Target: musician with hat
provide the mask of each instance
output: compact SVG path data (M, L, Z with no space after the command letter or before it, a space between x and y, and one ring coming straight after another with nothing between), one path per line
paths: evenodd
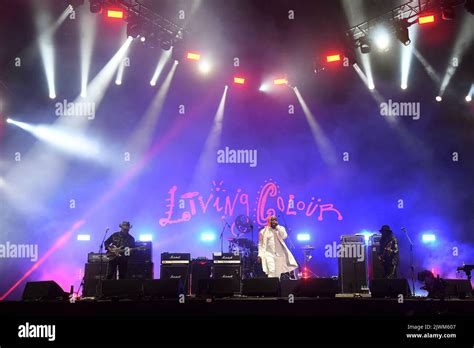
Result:
M130 249L135 247L135 238L128 232L133 226L127 221L123 221L119 226L121 230L112 234L104 243L104 246L107 251L107 255L109 258L106 279L117 279L117 270L118 268L119 279L125 279L127 275L128 260L130 255Z
M387 225L383 225L379 231L382 235L378 252L378 256L383 266L384 272L384 278L392 279L397 277L397 269L399 262L399 254L398 241L390 227Z

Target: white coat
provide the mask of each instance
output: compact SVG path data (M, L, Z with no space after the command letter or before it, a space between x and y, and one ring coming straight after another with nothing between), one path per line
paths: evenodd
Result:
M286 229L282 226L278 225L275 230L268 226L267 226L260 231L259 234L258 255L261 259L263 271L270 277L280 277L281 273L292 271L298 267L298 265L294 257L286 245L284 241L287 237ZM275 246L277 242L280 242L282 246L284 255L284 267L279 267L276 261L276 250Z

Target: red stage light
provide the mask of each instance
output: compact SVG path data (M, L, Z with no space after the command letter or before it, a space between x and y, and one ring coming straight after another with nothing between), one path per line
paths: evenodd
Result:
M418 19L418 23L421 25L430 23L434 23L435 21L435 16L432 14L428 15L420 16Z
M241 85L245 84L245 78L241 77L234 77L234 83L237 84L241 84Z
M341 61L341 55L339 54L334 54L326 56L326 60L328 63Z
M277 78L279 79L274 79L274 82L273 80L274 85L279 85L288 84L288 82L286 78Z
M111 18L124 19L124 11L120 9L107 9L107 11L106 13L108 18Z
M201 55L199 53L193 52L187 52L186 57L188 60L199 61L201 59Z

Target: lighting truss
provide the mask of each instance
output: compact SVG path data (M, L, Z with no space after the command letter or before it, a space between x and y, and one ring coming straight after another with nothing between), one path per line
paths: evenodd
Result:
M444 0L412 0L396 7L385 13L379 16L374 17L366 21L354 26L347 30L346 36L354 42L355 47L359 48L363 42L363 38L368 37L372 29L380 25L384 25L395 34L400 22L405 22L408 27L416 23L418 17L424 14L429 13L437 14L442 12L443 6L446 1ZM454 0L449 2L450 6L455 7L464 4L465 0Z
M165 41L170 40L171 45L183 41L185 36L188 32L183 28L164 17L160 15L138 0L104 0L102 6L106 7L109 6L125 10L127 15L126 20L133 18L140 20L148 28L152 28L153 31Z

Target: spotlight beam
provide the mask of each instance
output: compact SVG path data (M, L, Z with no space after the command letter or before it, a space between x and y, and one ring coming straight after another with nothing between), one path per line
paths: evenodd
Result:
M416 40L417 31L417 27L414 27L410 34L411 40L411 45L407 46L403 45L401 51L401 88L405 90L408 86L408 78L410 70L413 54L413 50Z
M456 39L452 54L450 59L444 76L441 83L440 88L438 95L442 97L444 95L445 91L462 60L464 54L467 49L471 46L474 39L472 32L472 18L469 16L465 16L463 20L462 26L460 30ZM453 64L455 59L457 60L457 64Z
M199 157L192 181L194 185L200 185L210 181L216 169L216 161L211 159L216 153L221 140L226 98L228 90L227 84L225 87L215 115L213 125L206 140L203 151Z
M85 98L87 95L87 87L90 67L91 63L92 51L94 46L96 29L97 17L90 14L87 7L81 7L80 18L80 49L81 71L81 97Z
M37 31L39 34L37 41L39 48L43 66L45 73L49 92L49 96L52 100L56 98L55 80L55 74L54 67L55 63L54 52L54 42L53 40L55 32L66 19L73 10L72 6L70 5L66 8L56 21L52 25L49 9L39 5L37 2L34 2L35 6L35 23Z
M150 86L155 86L166 64L169 60L170 59L172 50L168 50L170 51L162 51L161 55L152 77L150 81Z
M303 112L307 120L321 156L326 164L330 165L334 165L336 162L336 156L334 151L329 141L325 135L322 129L316 120L315 116L313 115L302 96L297 87L292 88L303 110Z
M131 153L133 159L138 159L142 157L144 152L150 146L155 128L160 116L167 96L174 76L178 65L177 60L173 64L164 81L139 123L134 132L128 141L127 146L127 151Z

